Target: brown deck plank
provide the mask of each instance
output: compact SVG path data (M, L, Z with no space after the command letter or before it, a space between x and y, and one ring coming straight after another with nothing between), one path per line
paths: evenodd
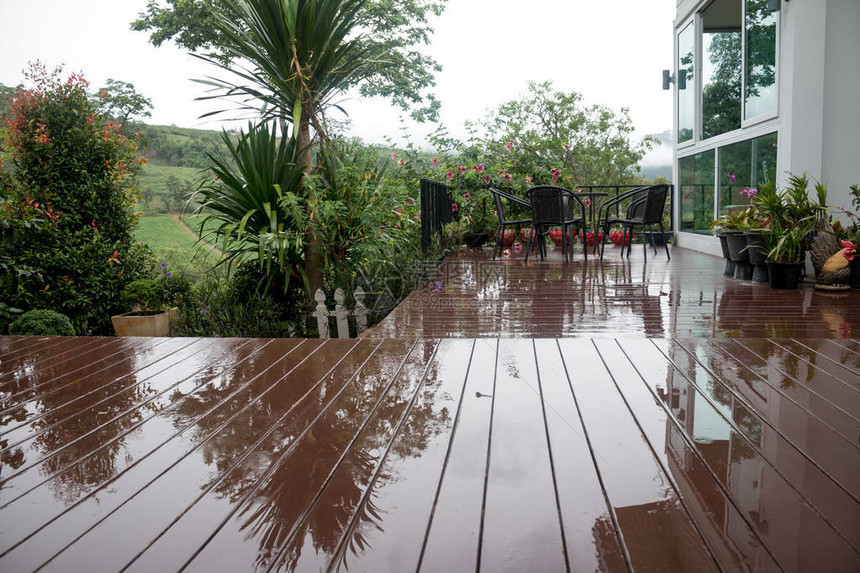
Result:
M561 356L557 341L549 339L534 340L543 399L544 415L548 431L559 504L571 571L627 571L628 567L592 458Z
M32 388L51 378L55 373L50 369L59 364L64 368L69 361L75 361L86 364L78 357L93 350L100 351L112 349L123 345L123 340L115 338L85 338L78 344L73 344L71 338L52 338L33 352L22 354L15 358L1 357L0 369L0 392L7 392L12 394L28 387ZM29 376L25 378L21 376L24 372L33 373L38 372L38 377ZM18 387L24 379L27 383L27 387ZM39 364L39 369L35 370L32 365ZM92 361L92 357L86 357L87 362ZM29 370L25 365L30 365Z
M769 388L775 389L795 402L803 408L823 420L845 439L854 444L860 434L860 420L850 414L843 408L822 396L809 387L801 384L770 367L766 359L750 351L750 346L754 347L765 343L761 341L747 341L748 346L744 346L734 340L711 340L711 344L722 351L725 359L733 363L742 377L749 373L757 377Z
M88 439L90 446L101 444L101 436L95 437L94 433L104 434L111 431L110 425L120 426L128 410L134 410L142 403L153 398L176 382L171 369L207 349L207 342L192 344L186 340L178 340L173 344L162 346L163 351L150 354L138 370L133 363L120 363L117 368L86 377L82 381L65 385L37 394L31 401L39 404L31 408L34 414L28 417L26 422L12 427L3 436L7 448L22 452L24 463L19 472L50 458L58 458L64 448L71 446L74 450L70 457L74 459L81 455L80 442ZM15 476L17 471L4 477L4 481Z
M374 414L397 416L406 405L402 400L417 386L428 360L421 351L415 352L415 341L400 340L370 341L365 343L379 348L363 362L340 364L330 377L337 392L329 403L314 405L306 417L304 411L290 434L296 435L294 441L268 464L265 472L254 471L242 496L225 516L213 521L218 527L197 551L189 565L191 571L209 571L221 567L236 570L257 566L280 565L280 550L298 536L303 538L306 531L304 521L322 491L327 491L338 497L337 502L325 505L326 516L323 520L310 522L320 550L331 549L338 541L336 528L348 519L350 509L360 500L361 488L356 482L372 473L374 458L362 449L363 459L346 461L357 434L365 429L377 438ZM288 562L299 560L301 553L284 555ZM341 463L345 464L345 475L336 475ZM192 542L189 549L196 550Z
M825 371L802 360L796 355L783 348L777 343L770 339L762 339L751 341L744 339L738 339L734 341L727 341L726 346L734 342L746 349L748 353L767 359L780 383L789 387L795 384L804 386L829 401L852 418L860 420L860 393Z
M739 418L737 425L731 423L733 410L706 399L700 388L675 367L666 369L663 365L669 352L669 341L660 341L660 348L645 340L628 340L624 346L625 353L651 388L655 390L668 383L668 396L678 395L677 408L673 400L673 411L683 424L700 454L748 513L752 522L759 524L759 530L783 568L794 571L812 570L817 567L829 571L852 571L860 564L860 556L845 537L822 513L818 507L813 507L780 473L789 469L786 464L774 467L762 453L762 448L772 454L769 443L781 437L767 426L760 426L757 440L750 437L747 418ZM803 538L807 545L802 553L797 552L798 526L803 532ZM778 453L797 452L784 446ZM828 489L836 492L836 485L831 483ZM827 498L828 491L815 493Z
M3 508L4 514L15 518L16 528L12 531L3 531L0 540L4 559L22 569L32 568L69 542L85 532L90 523L127 501L125 488L133 489L137 486L141 467L151 466L160 457L152 452L162 454L171 448L162 447L176 436L172 421L168 419L160 431L153 432L150 437L155 443L146 440L140 443L125 439L117 443L115 447L100 450L100 455L93 458L81 458L81 463L58 473L22 498L16 500ZM242 363L229 349L248 347L248 339L207 339L208 352L198 357L199 363L195 366L193 359L187 365L176 367L161 374L169 379L186 381L189 389L199 386L200 381L192 379L195 375L213 383L221 381L226 373ZM101 438L108 442L122 434L129 424L111 427L112 433L93 437L96 442ZM48 500L61 490L67 493L59 504L41 503L34 508L27 506L39 499ZM144 453L136 460L132 454L135 444ZM182 394L172 394L164 398L174 400ZM123 448L130 456L116 456ZM159 437L166 434L166 438L159 444Z
M353 512L350 524L340 534L342 539L340 552L335 556L337 568L357 571L411 571L417 568L425 532L425 525L429 522L440 475L443 469L451 438L456 434L474 342L470 340L445 340L440 342L423 382L423 386L404 426L397 434L371 490ZM314 514L320 514L326 500L321 499L314 509ZM306 552L298 565L308 560ZM355 542L363 539L363 546Z
M39 375L30 375L26 369L18 369L9 375L13 378L0 391L6 395L6 403L17 406L49 390L54 391L68 384L77 384L82 380L108 368L116 366L120 362L139 359L138 353L143 354L143 347L123 339L116 339L117 343L111 344L106 343L87 347L70 358L58 358L59 362L40 361ZM168 343L176 344L175 339L165 338L147 339L148 347L154 349ZM24 379L28 382L25 386L19 383ZM193 340L185 340L185 345L191 344Z
M484 493L497 353L495 339L480 339L475 342L459 421L450 446L450 453L443 473L437 471L436 476L439 481L435 488L436 501L431 521L427 524L420 570L432 572L472 569L477 565Z
M810 289L776 291L765 286L723 277L723 259L674 248L671 261L620 261L615 257L564 264L556 261L524 263L520 258L492 261L483 253L462 252L445 260L424 286L413 293L376 327L374 336L508 337L610 337L630 335L656 337L672 336L779 337L818 338L856 336L860 331L860 290L834 298Z
M355 341L305 341L293 351L281 341L274 341L248 366L207 386L206 392L175 414L181 427L179 439L173 440L160 450L158 458L137 470L138 476L130 476L124 503L115 513L93 524L87 534L67 551L59 562L86 562L95 549L114 538L124 539L122 545L102 560L117 570L130 562L153 542L183 541L179 548L143 554L162 560L161 564L147 570L178 569L184 559L194 548L187 545L195 536L208 535L216 525L213 520L196 521L196 527L188 538L159 536L161 532L190 511L200 512L200 499L212 492L241 464L250 460L266 440L279 444L279 439L271 440L272 433L281 429L282 418L291 413L290 407L330 368L341 362L355 346ZM270 450L254 460L258 468ZM173 484L178 474L190 477ZM170 489L169 495L164 496L164 488ZM148 516L146 520L139 519L140 514Z
M530 340L499 340L491 431L491 447L487 474L486 497L479 568L489 571L524 571L528 570L561 571L568 567L555 495L533 346Z
M68 337L13 336L3 337L6 342L0 351L0 365L5 373L8 365L18 368L23 361L28 360L32 362L37 356L48 357L55 353L50 351L55 348L60 353L66 348L76 348L84 344L97 344L99 339L87 338L85 342L71 343Z
M860 473L860 447L844 439L830 427L775 391L769 392L762 397L755 392L751 392L735 382L734 372L724 370L725 360L721 353L709 354L705 346L689 340L685 346L673 341L670 351L680 364L688 363L687 376L695 379L700 368L704 368L712 381L721 386L709 386L715 389L712 396L719 390L719 398L732 401L739 405L733 412L734 417L759 426L764 423L774 429L785 442L771 443L771 447L782 451L789 445L821 470L817 472L808 469L806 462L799 463L796 455L789 453L781 453L780 466L803 468L803 479L809 484L809 489L817 489L810 483L821 480L823 472L854 499L841 499L834 505L856 516L852 527L857 533L856 545L860 548L860 509L857 505L857 477ZM674 352L675 348L682 348L691 358L685 358L682 353ZM727 388L733 398L728 397L721 388Z
M434 432L443 429L432 416L437 413L450 420L449 412L455 412L462 393L473 341L421 341L423 359L404 369L400 382L394 385L388 395L386 408L374 415L373 423L360 434L332 480L337 482L339 474L344 480L346 468L354 466L369 452L376 452L372 474L365 476L357 475L352 479L361 492L361 498L355 506L345 508L351 511L341 527L333 532L340 539L332 552L310 550L313 538L309 531L302 533L285 546L281 554L295 554L300 546L304 547L295 563L295 570L370 570L414 570L418 562L424 531L432 505L435 480L443 464L447 441L447 432L435 439ZM319 523L342 493L336 492L329 484L306 519L306 523ZM408 400L407 408L395 419L394 398L400 402ZM421 447L429 440L435 443L429 452ZM441 346L428 362L432 349Z
M784 348L802 359L805 363L829 374L835 379L860 392L860 375L847 361L843 363L838 360L838 355L832 352L833 347L824 340L799 339L801 340L784 340L779 343L780 348Z
M680 424L671 415L660 392L646 384L622 349L624 342L599 340L594 342L604 363L611 365L610 373L614 384L622 395L628 409L650 444L652 451L683 500L685 506L695 518L696 524L724 570L751 571L780 571L770 549L753 524L739 509L737 501L733 499L696 450ZM667 361L655 360L647 363L647 368L667 373L669 366ZM664 398L668 389L663 385L659 387Z
M151 375L144 369L159 362L158 371L163 371L171 365L179 363L193 353L201 350L204 344L198 344L192 339L175 339L157 348L148 346L144 348L126 350L126 360L115 360L106 368L89 370L81 376L60 377L8 397L9 410L19 409L33 413L19 423L9 423L4 426L1 435L12 445L53 425L60 424L66 417L83 413L88 408L92 408L98 401L112 396L117 384L121 389L133 386Z
M256 438L245 443L229 458L229 465L224 464L199 484L196 495L191 492L175 501L178 507L184 507L182 513L168 512L153 534L153 543L142 547L130 570L147 571L176 567L190 557L231 513L242 499L252 499L259 484L279 457L293 451L305 441L313 442L317 439L312 432L306 432L307 426L329 408L352 378L360 374L360 368L378 349L379 341L329 340L313 353L304 352L298 365L294 364L262 404L257 396L272 385L272 379L260 380L260 387L247 402L254 407L237 412L224 428L213 434L214 445L221 451L230 446L230 441L218 445L221 435L241 435L251 431ZM256 411L271 402L279 406L257 421ZM194 459L182 462L193 467L205 467L206 459L195 453ZM201 528L199 523L208 523L209 527ZM300 511L292 508L291 513Z
M594 346L585 341L560 340L560 346L577 404L603 485L614 512L623 543L635 571L717 571L716 564L667 477L654 457L646 439L631 418Z

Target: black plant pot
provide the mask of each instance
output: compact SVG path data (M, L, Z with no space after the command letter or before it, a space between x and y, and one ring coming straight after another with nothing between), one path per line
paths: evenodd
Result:
M724 232L720 232L719 237L722 253L726 261L724 272L724 276L733 277L735 272L735 263L731 260L730 255L728 248L728 244L727 237Z
M850 279L849 283L852 289L860 289L860 259L855 253L855 258L849 263L850 273Z
M767 283L769 280L769 274L766 265L766 259L767 255L766 244L762 232L758 231L746 231L744 234L746 239L748 256L751 264L754 265L752 277L753 281L759 283Z
M480 248L485 244L488 239L489 235L488 233L474 233L465 237L465 243L468 248Z
M749 264L749 254L746 248L747 246L747 241L743 231L724 231L727 238L727 244L731 261L738 263Z
M802 276L803 268L803 263L792 263L771 261L767 261L767 265L769 273L769 280L771 288L778 289L794 289L798 288Z

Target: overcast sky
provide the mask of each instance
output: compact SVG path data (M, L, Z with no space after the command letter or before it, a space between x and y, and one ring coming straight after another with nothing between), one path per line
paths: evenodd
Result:
M429 52L443 65L435 92L442 105L442 121L451 133L459 133L465 119L477 120L500 103L524 95L528 81L552 80L558 89L581 92L588 103L600 103L615 109L628 107L639 134L664 132L672 127L672 92L661 90L661 70L672 66L672 23L676 2L667 0L449 0L445 14L434 23L436 31ZM49 67L64 63L67 71L81 71L95 88L110 78L130 82L155 104L150 123L218 129L213 121L197 119L210 108L194 99L202 93L204 87L189 80L211 74L213 69L171 45L150 46L147 33L131 32L128 25L145 7L147 0L0 0L0 84L17 85L28 62L39 59ZM343 102L353 123L353 133L368 142L383 142L386 136L399 138L401 113L381 101L363 101L353 97ZM421 145L425 128L410 125L414 143Z

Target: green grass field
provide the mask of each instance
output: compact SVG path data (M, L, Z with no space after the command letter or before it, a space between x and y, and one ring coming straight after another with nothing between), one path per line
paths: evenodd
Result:
M195 188L201 176L205 176L205 171L196 168L146 164L142 166L138 181L143 198L147 197L146 190L150 191L152 195L148 203L142 199L138 204L138 208L145 216L174 211L178 211L179 206L170 203L169 198L168 179L173 175L181 185Z
M201 249L195 238L186 232L168 215L142 217L139 221L135 235L136 239L150 246L159 262L166 262L169 270L195 274L207 271L218 261L217 254L207 252L206 246Z

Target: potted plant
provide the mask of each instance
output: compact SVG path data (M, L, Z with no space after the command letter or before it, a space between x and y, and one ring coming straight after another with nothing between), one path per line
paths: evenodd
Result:
M117 336L168 336L170 332L170 323L178 317L180 310L186 308L190 302L191 284L185 277L175 276L167 269L165 263L161 263L161 276L155 279L140 279L130 282L123 290L123 304L131 311L110 317Z
M752 199L762 218L767 221L769 232L763 235L766 250L770 284L774 288L797 288L803 275L806 251L813 237L816 221L826 213L825 197L827 189L822 185L816 185L819 201L816 205L810 200L808 192L808 178L805 173L800 176L790 175L787 189L781 191L771 182L759 185L758 191Z
M794 289L798 287L803 275L804 270L806 237L811 226L793 226L785 229L772 228L770 234L766 235L767 263L770 287L777 289Z

